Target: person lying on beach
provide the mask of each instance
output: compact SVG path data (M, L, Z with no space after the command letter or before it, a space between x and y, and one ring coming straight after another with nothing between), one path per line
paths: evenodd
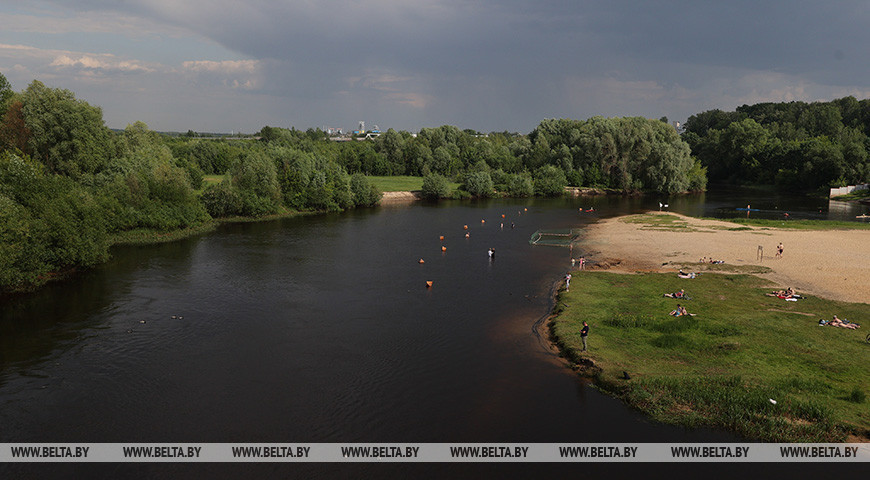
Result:
M685 298L685 294L683 289L680 289L678 292L670 293L663 294L664 297L675 298Z
M826 324L832 326L850 329L856 329L860 328L860 325L850 322L846 319L847 320L842 320L837 317L837 315L834 315L832 320Z
M686 273L681 270L678 274L678 277L681 278L689 279L693 279L697 276L694 272L690 273Z

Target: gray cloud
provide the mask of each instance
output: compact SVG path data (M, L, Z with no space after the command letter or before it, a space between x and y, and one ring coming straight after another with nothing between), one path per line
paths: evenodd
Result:
M546 117L584 118L594 115L638 115L681 119L708 108L732 109L742 102L822 99L844 94L868 92L868 8L864 2L733 2L521 1L423 1L351 0L317 1L146 0L134 2L57 0L53 3L83 18L107 19L112 15L157 35L187 36L220 45L234 58L192 58L138 77L155 77L159 71L178 81L159 83L167 88L151 95L181 96L194 91L204 100L234 103L224 116L228 125L242 123L251 130L267 123L303 127L328 124L349 127L362 118L381 126L410 129L447 123L483 130L529 130ZM189 105L192 111L214 112L218 107ZM137 60L116 52L118 58L136 65ZM176 130L201 127L171 124ZM104 105L107 114L120 106Z

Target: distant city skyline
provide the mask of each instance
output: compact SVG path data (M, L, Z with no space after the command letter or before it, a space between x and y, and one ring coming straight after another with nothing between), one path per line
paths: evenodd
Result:
M298 129L334 127L350 132L362 118L369 125L412 131L447 124L466 129L528 133L544 118L585 119L594 116L639 116L684 122L690 115L714 108L730 111L743 104L788 101L825 101L850 95L862 99L870 97L870 5L865 2L748 1L714 2L663 1L657 2L540 0L460 1L335 0L319 2L252 0L245 2L214 0L110 2L99 0L0 0L0 71L19 92L36 78L49 86L68 89L90 104L102 107L107 127L120 128L139 120L160 131L237 132L254 133L266 125Z

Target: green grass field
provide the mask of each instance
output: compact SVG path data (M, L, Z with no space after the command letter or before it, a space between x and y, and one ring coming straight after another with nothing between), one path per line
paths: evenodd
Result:
M380 190L384 192L401 191L413 191L422 189L423 177L405 176L369 176L368 179Z
M219 183L229 177L226 175L203 175L203 188L204 188L210 185Z
M407 176L369 176L368 178L379 190L384 192L403 191L417 191L422 189L423 177ZM455 190L460 185L452 182L448 184L451 191Z
M827 220L796 220L792 219L786 220L756 219L729 219L725 220L721 219L705 218L709 220L716 220L725 221L741 225L760 227L807 230L809 230L864 229L870 229L870 223L864 222L841 221Z
M732 430L748 437L770 441L844 442L851 434L865 439L870 437L870 402L866 398L870 385L870 344L864 340L870 331L870 305L845 303L813 298L791 302L763 295L771 290L766 281L752 275L704 273L691 280L677 278L676 274L622 274L586 271L575 274L570 292L561 291L550 330L568 360L581 365L586 357L595 363L586 373L596 375L598 385L660 421L691 426L707 425ZM830 319L835 314L864 325L857 330L818 326L819 318ZM590 324L589 351L581 355L579 331L584 319ZM673 317L667 314L681 302L695 317ZM676 300L662 295L684 288L691 300ZM623 372L629 372L630 380L622 379Z

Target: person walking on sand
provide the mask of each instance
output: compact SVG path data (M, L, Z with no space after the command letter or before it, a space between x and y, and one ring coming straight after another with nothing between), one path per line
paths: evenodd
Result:
M776 258L782 258L783 249L783 245L782 242L780 242L777 247L777 252L775 255Z
M583 321L583 326L580 332L582 344L583 347L581 351L587 351L587 338L589 330L589 329L588 325L586 321Z

